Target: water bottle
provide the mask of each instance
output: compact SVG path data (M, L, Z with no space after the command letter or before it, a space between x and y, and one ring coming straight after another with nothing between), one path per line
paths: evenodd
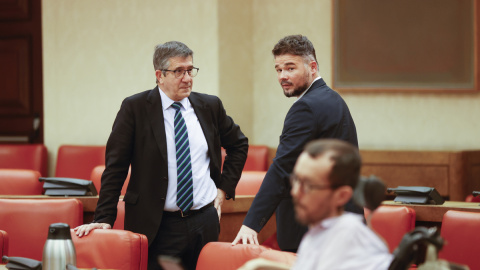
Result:
M44 270L65 270L67 264L72 264L70 265L76 266L76 254L74 246L71 238L70 229L69 225L64 223L54 223L49 226L49 230L47 240L44 246L43 252L42 263Z

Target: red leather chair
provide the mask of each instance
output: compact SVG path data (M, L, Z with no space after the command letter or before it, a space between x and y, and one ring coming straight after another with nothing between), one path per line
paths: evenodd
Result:
M42 144L0 144L0 168L7 169L22 169L35 170L39 172L42 176L48 176L47 169L47 151L46 147Z
M0 230L8 231L9 239L9 256L25 257L41 261L42 257L43 247L47 238L50 224L59 222L68 224L73 228L83 223L83 206L81 202L76 199L0 199Z
M105 146L94 146L72 145L61 145L58 150L55 177L63 177L83 179L89 180L93 169L99 165L105 165Z
M269 249L260 245L243 244L232 246L231 243L223 242L210 242L202 248L197 264L196 270L210 270L214 269L231 270L236 270L248 261L259 257L259 254Z
M243 171L240 179L238 183L235 191L236 195L256 195L261 185L266 174L266 171Z
M408 207L392 206L379 206L373 213L371 220L371 224L374 231L384 238L388 245L390 252L393 252L400 242L405 234L415 228L415 223L416 215L414 210Z
M248 151L247 158L243 171L267 171L269 166L268 155L268 147L264 145L250 145ZM226 155L226 151L222 147L222 165Z
M96 166L92 171L89 179L93 182L96 188L98 193L100 192L101 184L101 177L105 169L105 165L98 165L100 166ZM121 191L121 195L125 195L127 187L128 187L129 179L130 181L131 170L129 169L126 180L123 187Z
M480 202L480 196L474 196L470 194L470 195L467 196L465 200L467 202Z
M9 242L8 235L6 231L0 230L0 257L3 257L4 255L8 256L8 252Z
M77 268L91 268L95 267L101 269L134 270L146 270L148 259L148 241L145 235L140 234L128 231L111 229L109 230L98 229L90 232L88 236L78 237L72 229L71 231L72 239L75 247L77 259Z
M480 269L480 260L478 257L480 253L480 236L479 232L480 226L480 213L476 212L469 212L449 210L444 214L442 222L441 235L445 239L445 244L443 248L439 253L439 258L455 263L467 265L472 269Z
M43 183L39 181L40 172L33 170L11 169L0 169L0 195L43 195Z
M258 256L261 258L267 259L267 260L279 262L291 266L295 263L297 257L296 253L283 251L277 250L267 250L263 252Z

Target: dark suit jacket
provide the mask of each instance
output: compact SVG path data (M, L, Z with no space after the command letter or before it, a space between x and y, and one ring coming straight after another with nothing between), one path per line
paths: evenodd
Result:
M304 96L293 104L287 114L276 155L251 206L248 212L243 224L259 232L276 209L277 239L281 250L296 250L307 228L296 222L290 189L289 176L293 170L296 161L306 143L312 140L322 138L336 138L344 140L358 146L355 125L348 108L341 96L327 86L322 78L315 82Z
M124 100L115 120L106 148L106 168L102 176L102 182L94 222L108 223L113 226L115 220L120 192L127 175L130 164L131 166L131 178L124 198L125 204L125 229L146 235L150 245L156 234L161 222L168 184L167 159L167 148L162 105L158 87L154 89L139 93ZM248 151L248 140L231 118L227 116L219 97L192 92L189 99L199 120L208 145L208 153L210 157L210 174L217 187L226 192L228 198L234 198L236 185L241 175ZM222 172L221 168L221 147L225 147L227 155Z

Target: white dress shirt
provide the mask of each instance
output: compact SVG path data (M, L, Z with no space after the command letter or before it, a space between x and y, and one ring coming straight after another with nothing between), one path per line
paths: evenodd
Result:
M364 223L361 215L346 212L338 217L328 218L310 228L303 238L300 245L297 255L297 259L292 269L299 270L325 269L332 270L355 270L359 269L366 270L387 270L393 259L393 258L384 242L369 228Z
M202 128L188 97L180 101L182 105L181 112L187 126L190 148L193 182L193 205L191 209L198 209L213 201L217 195L217 189L214 182L210 176L210 158L208 155L208 146ZM160 89L159 91L161 96L167 145L168 165L168 183L167 196L164 208L165 211L176 211L180 210L176 204L177 188L177 170L174 123L175 109L171 106L174 102Z

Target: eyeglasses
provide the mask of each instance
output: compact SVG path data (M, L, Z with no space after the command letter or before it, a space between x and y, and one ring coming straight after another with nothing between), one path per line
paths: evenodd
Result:
M199 68L193 67L193 68L185 70L180 70L182 69L176 70L169 70L165 69L161 71L169 71L173 73L176 78L183 78L186 72L190 77L194 77L198 74Z
M290 177L290 183L293 189L294 188L300 188L302 192L306 194L309 193L314 190L316 190L335 189L337 187L330 185L315 185L303 180L300 180L295 174L291 174Z

